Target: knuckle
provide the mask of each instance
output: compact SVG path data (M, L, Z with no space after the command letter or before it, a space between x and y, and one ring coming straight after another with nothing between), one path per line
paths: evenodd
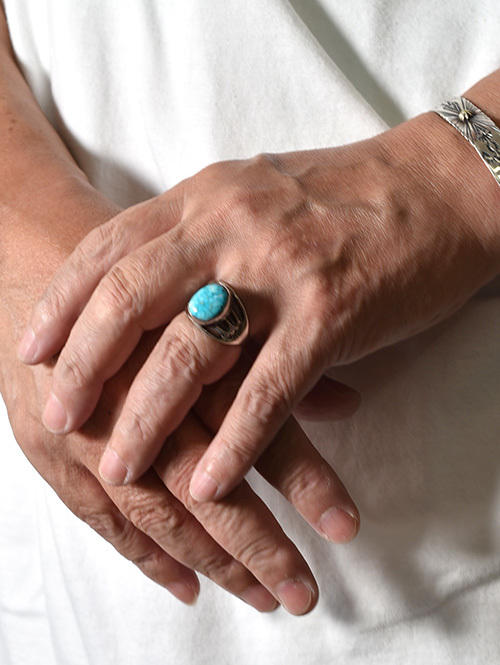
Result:
M235 551L234 555L247 569L257 571L263 573L272 569L287 570L291 570L292 556L275 540L270 538L268 534L264 534L241 546Z
M182 459L177 458L169 471L167 475L166 482L167 487L174 495L186 508L190 513L194 514L198 513L199 505L192 497L189 489L190 479L195 467L195 459L190 455L184 455Z
M195 562L194 567L210 579L223 587L227 587L231 586L231 580L240 572L238 562L229 554L225 552L219 552L215 555L205 555L201 557Z
M288 397L284 396L280 386L271 378L265 386L260 383L253 385L251 389L246 390L239 403L238 414L230 426L231 434L226 438L225 447L226 451L232 456L239 466L247 466L249 461L254 461L259 451L255 447L255 437L267 432L283 419L284 421L291 410Z
M154 501L150 499L145 500L141 500L137 498L131 503L127 512L130 520L138 529L155 539L166 536L173 541L178 540L183 534L189 515L182 505L175 500L167 501L158 499Z
M90 510L86 511L84 510L79 513L80 518L102 537L109 542L114 543L122 538L124 531L124 525L125 521L122 515L117 512L107 511L108 512Z
M320 471L316 468L311 468L304 465L289 472L287 477L284 482L283 490L289 501L296 506L301 505L310 501L313 496L319 496L324 487L329 485L327 476L324 471Z
M101 306L98 316L101 319L106 320L118 313L125 318L131 318L138 315L140 312L141 299L137 291L136 285L130 271L118 263L111 268L101 283L98 290Z
M292 409L291 400L287 397L288 391L284 389L283 381L280 380L277 375L272 376L266 377L265 382L261 381L255 382L249 390L246 390L242 398L242 413L246 414L251 422L265 427L270 423L274 421L281 416L284 416Z
M236 162L233 160L222 160L208 165L188 180L189 184L193 186L194 189L199 189L199 184L200 182L223 187L231 178L234 166Z
M286 230L283 226L284 221L287 227L293 212L298 212L304 207L306 200L304 192L299 180L280 167L280 162L275 155L267 153L261 153L245 161L240 166L240 177L236 179L237 186L235 202L239 202L243 209L253 214L256 222L260 220L268 222L270 220L262 220L262 212L263 208L279 216L275 222L276 229L280 228L282 237ZM259 183L256 187L254 183Z
M168 489L185 507L192 514L203 519L204 504L199 504L191 495L189 488L191 478L197 463L201 457L201 453L192 447L192 440L189 431L184 436L180 428L172 435L168 439L159 456L160 476ZM208 517L214 518L214 507L210 505Z
M303 286L303 294L301 299L304 303L304 315L312 329L311 335L329 328L328 324L338 316L338 312L336 308L339 304L335 296L338 290L332 277L332 272L329 266L316 267L312 273L308 275Z
M174 333L170 335L166 344L161 346L161 353L157 359L162 368L162 373L174 378L179 377L183 377L194 383L202 383L204 374L205 366L201 356L200 350L196 345L194 340L187 337L182 337L179 333Z
M265 168L274 167L273 159L273 155L269 153L259 153L250 158L249 163L259 168Z
M233 440L231 437L225 444L225 449L223 454L223 458L227 469L231 468L233 473L237 470L247 471L257 458L259 451L255 449L254 439L250 436L245 436L246 432L239 428L240 438Z
M145 574L149 577L155 579L164 566L165 556L164 552L156 549L155 550L147 553L136 556L132 556L129 560L133 563Z
M67 289L68 283L64 275L56 275L48 287L43 294L35 310L37 317L43 322L57 318L65 311L67 304Z
M253 158L256 163L272 169L279 173L286 175L290 174L290 167L289 160L286 159L285 156L280 153L260 153Z
M311 310L316 312L319 307L327 306L332 301L333 283L330 266L314 266L313 271L307 275L304 286L305 294L308 298L307 303L311 303Z
M79 389L84 387L91 383L92 375L91 370L86 360L83 355L72 350L71 352L61 356L57 365L57 380L65 385L69 384Z
M112 224L103 224L92 230L76 247L73 254L73 258L76 268L85 269L91 268L93 270L109 257L110 250L113 244L113 235L111 232Z
M149 442L155 439L159 428L159 423L154 420L155 417L151 409L145 409L141 414L141 404L136 404L132 405L128 404L126 413L124 417L125 424L121 425L120 429L127 439L133 441L135 447L135 443Z

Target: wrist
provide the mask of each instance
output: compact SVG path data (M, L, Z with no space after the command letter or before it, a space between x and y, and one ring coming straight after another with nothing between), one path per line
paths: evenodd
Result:
M95 190L84 179L67 177L35 192L31 190L27 196L0 208L0 228L2 236L0 247L0 287L2 294L0 309L0 334L2 346L6 344L8 337L13 344L26 324L32 307L45 288L53 274L86 234L118 213L120 209Z
M426 216L431 223L439 225L446 234L462 239L474 252L484 274L483 283L500 273L500 188L474 147L452 126L433 112L428 112L401 125L383 135L385 148L396 163L410 175L410 182L420 190L415 193L411 187L408 194L420 200L422 207L421 214Z

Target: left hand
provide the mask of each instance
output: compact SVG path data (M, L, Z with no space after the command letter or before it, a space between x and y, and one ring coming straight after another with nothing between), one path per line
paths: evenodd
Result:
M353 361L381 347L411 336L449 315L498 272L500 236L491 212L500 206L498 187L469 145L436 115L426 114L371 140L336 149L261 156L251 160L215 164L160 196L124 212L89 235L59 271L33 313L22 358L36 364L62 349L54 371L52 394L43 417L48 428L65 433L79 427L91 414L106 380L121 367L145 331L170 322L133 383L107 448L115 453L113 467L106 456L100 469L111 482L131 481L149 468L167 436L177 428L205 386L220 379L238 360L241 347L227 347L205 336L181 312L192 293L209 281L222 280L232 285L246 306L257 356L220 428L194 472L190 490L197 500L221 498L239 482L283 425L284 421L330 366ZM455 173L451 165L455 159L470 164L468 174ZM432 153L435 145L443 146L439 154Z

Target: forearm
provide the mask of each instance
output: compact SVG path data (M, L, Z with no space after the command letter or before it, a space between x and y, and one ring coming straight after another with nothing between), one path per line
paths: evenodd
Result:
M32 196L68 178L74 178L83 183L86 179L60 138L41 111L31 91L17 66L10 42L7 26L3 12L0 6L0 147L2 158L0 162L0 192L2 207L10 204L22 205L20 199L26 199L26 193Z
M17 339L29 315L30 308L52 274L80 240L96 225L110 218L119 209L92 188L56 132L44 116L17 66L11 49L5 18L0 7L0 293L0 339L1 377L0 388L3 392L4 372L7 361L14 358Z

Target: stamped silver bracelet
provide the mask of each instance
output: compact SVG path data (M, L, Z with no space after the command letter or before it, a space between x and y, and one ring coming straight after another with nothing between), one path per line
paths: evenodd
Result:
M443 103L433 110L440 116L454 127L472 144L487 166L498 184L500 185L500 130L486 114L464 97L457 97Z

